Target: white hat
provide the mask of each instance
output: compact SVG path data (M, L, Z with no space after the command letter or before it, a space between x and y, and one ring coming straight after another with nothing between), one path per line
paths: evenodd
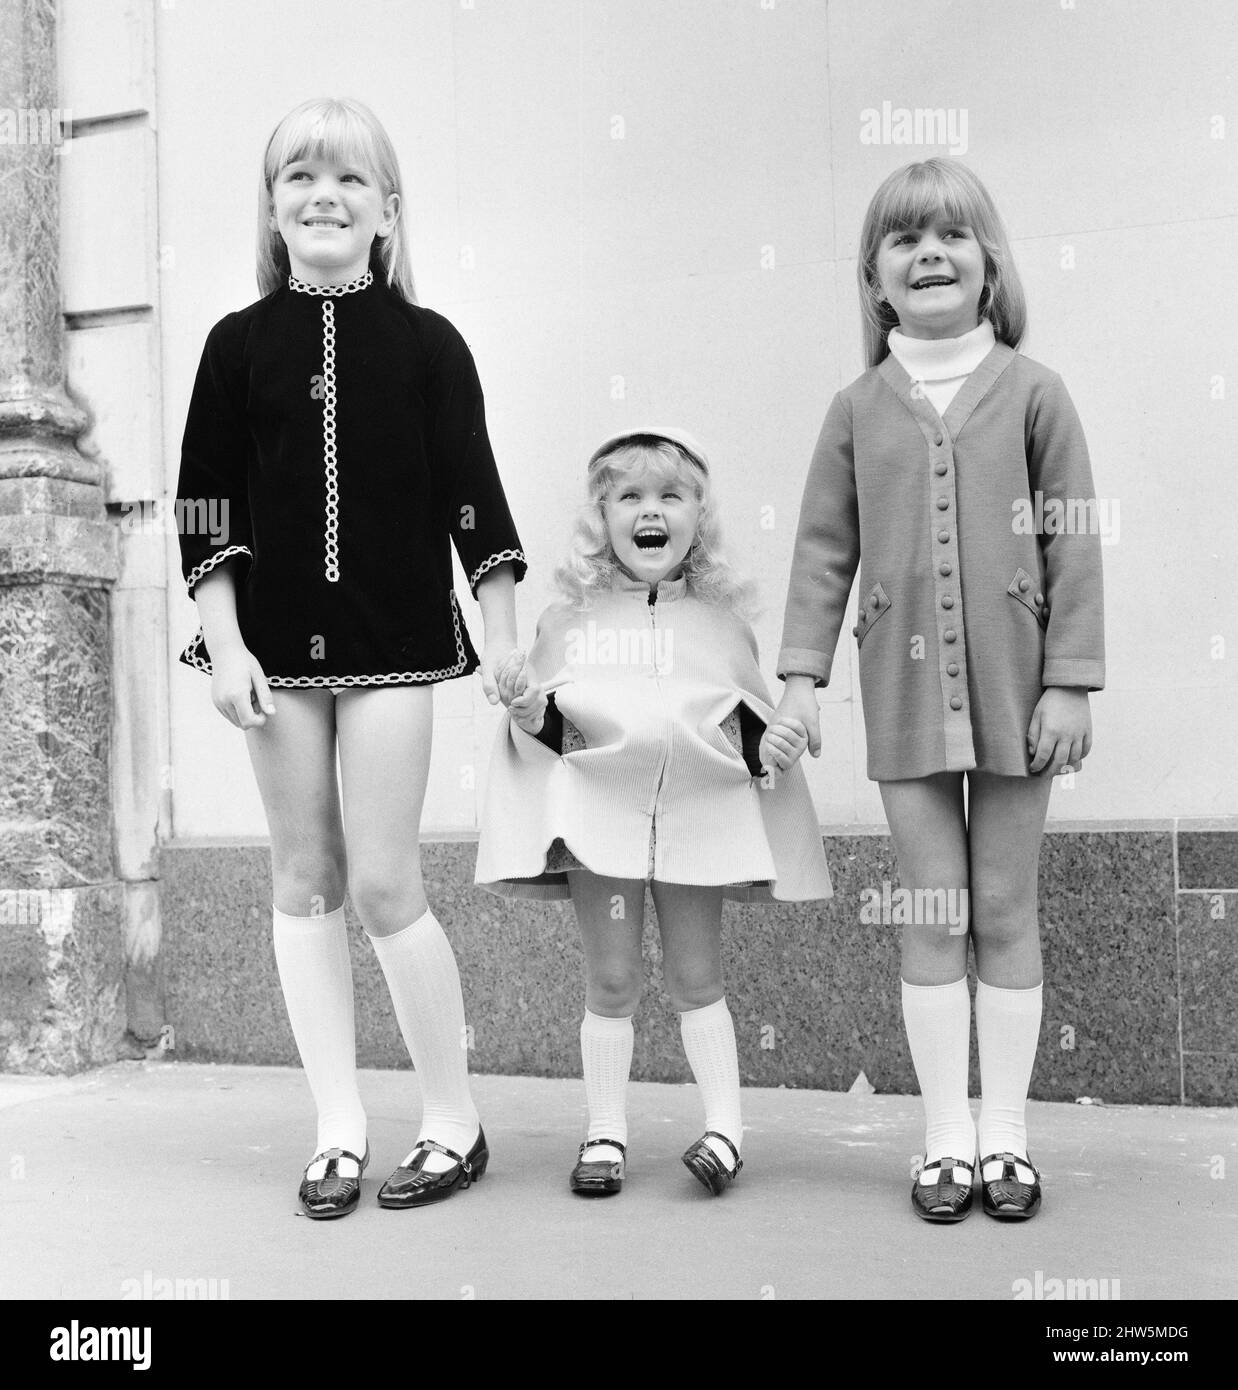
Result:
M594 451L589 460L590 470L597 461L614 450L621 443L638 438L650 437L669 441L683 450L698 464L704 473L709 474L710 468L708 457L704 449L694 437L681 429L658 426L629 427L611 435Z

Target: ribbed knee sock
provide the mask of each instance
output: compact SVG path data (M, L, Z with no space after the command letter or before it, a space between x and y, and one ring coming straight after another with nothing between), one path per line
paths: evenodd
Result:
M626 1094L633 1052L634 1030L632 1017L614 1018L597 1015L586 1009L580 1031L582 1066L588 1112L588 1139L610 1138L627 1145ZM588 1149L583 1156L585 1162L617 1161L621 1156L617 1150L603 1146Z
M979 1121L979 1156L1005 1152L1027 1157L1026 1101L1036 1054L1042 1014L1042 985L1027 989L1006 989L977 981L976 1016L982 1099ZM999 1165L993 1164L987 1179L1000 1177Z
M369 937L390 991L396 1017L420 1083L424 1109L418 1139L431 1139L464 1156L478 1138L479 1118L470 1093L467 1068L467 1036L458 967L450 943L433 913L428 908L424 915L398 933ZM431 1152L425 1163L425 1171L445 1171L453 1161Z
M921 986L902 981L902 1006L908 1041L925 1109L925 1166L945 1156L974 1164L976 1155L976 1133L968 1103L968 1066L971 1014L971 1003L966 977L952 983L938 986Z
M315 917L293 917L273 908L273 939L275 956L289 1019L318 1115L317 1152L334 1147L344 1148L363 1158L366 1141L366 1118L357 1087L353 984L343 907ZM326 1161L310 1169L310 1177L322 1177Z
M681 1013L681 1035L685 1053L704 1102L706 1129L724 1134L741 1152L742 1132L739 1073L733 1021L724 997L705 1007ZM710 1138L708 1143L729 1170L734 1167L735 1158L725 1144Z

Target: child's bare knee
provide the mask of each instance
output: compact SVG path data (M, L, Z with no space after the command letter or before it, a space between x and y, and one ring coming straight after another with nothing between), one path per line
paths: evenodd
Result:
M643 972L639 969L616 966L591 973L586 986L586 1004L591 1012L608 1017L626 1017L634 1013L640 998L643 981Z
M363 872L354 874L350 882L350 891L355 909L367 933L372 936L386 936L402 930L424 914L427 904L419 876L415 879L404 876Z
M273 850L272 859L273 894L276 907L290 916L315 916L330 912L342 905L346 883L346 861L342 850L330 845L317 846L302 845L283 851Z
M722 998L723 992L720 985L710 985L693 988L668 991L673 1008L679 1013L686 1013L707 1007Z
M1000 880L987 884L982 884L973 888L971 905L972 913L972 930L978 940L990 944L1013 944L1037 930L1037 904L1034 890L1025 891L1007 881Z

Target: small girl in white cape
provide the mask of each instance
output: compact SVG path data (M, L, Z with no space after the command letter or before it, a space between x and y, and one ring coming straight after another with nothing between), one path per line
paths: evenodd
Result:
M833 896L817 820L798 759L808 735L798 720L775 721L752 630L742 616L747 592L721 560L707 456L696 442L679 430L640 429L611 437L589 459L587 505L580 514L571 554L555 575L566 599L543 612L528 659L515 652L498 671L499 693L508 710L492 756L475 881L497 893L520 897L573 899L585 955L586 1005L580 1040L590 1126L569 1181L573 1191L590 1196L616 1193L622 1186L627 1140L625 1098L633 1047L633 1016L642 984L641 942L646 884L651 888L662 939L664 980L680 1019L685 1052L704 1100L706 1132L682 1157L692 1173L718 1196L742 1168L739 1075L733 1022L723 992L720 939L722 899L802 901Z

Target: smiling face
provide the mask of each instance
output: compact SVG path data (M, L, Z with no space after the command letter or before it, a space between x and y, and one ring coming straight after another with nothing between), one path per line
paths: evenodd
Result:
M652 585L677 574L696 536L701 505L686 462L674 471L659 463L638 462L611 481L601 501L611 549L629 574Z
M399 197L393 193L384 198L374 173L360 164L340 163L322 158L310 157L292 162L281 169L272 186L272 219L286 245L292 274L311 283L327 284L344 283L365 273L374 236L389 236L399 214Z
M970 226L939 216L917 227L892 230L881 239L875 264L883 295L898 317L900 330L910 338L955 338L975 328L979 321L979 299L984 286L985 255Z

